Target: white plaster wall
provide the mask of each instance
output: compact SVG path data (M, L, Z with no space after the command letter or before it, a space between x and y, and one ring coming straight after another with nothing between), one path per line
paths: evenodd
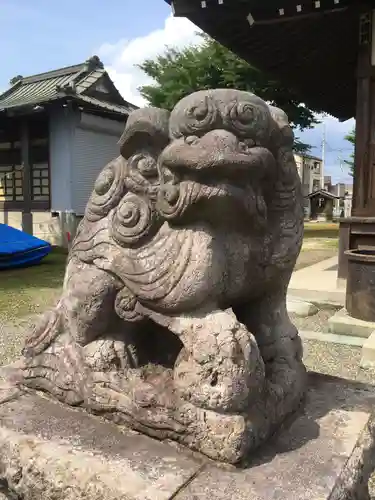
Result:
M71 214L67 218L60 214L58 217L53 217L50 212L32 212L33 218L33 235L41 239L49 242L53 245L66 247L68 244L67 232L69 231L72 238L74 237L76 228L81 218ZM6 212L0 211L0 222L22 230L22 212Z
M72 209L72 191L73 175L72 171L73 159L73 149L74 127L79 118L79 114L74 114L66 108L61 107L51 111L50 119L50 165L51 187L51 211L64 211Z

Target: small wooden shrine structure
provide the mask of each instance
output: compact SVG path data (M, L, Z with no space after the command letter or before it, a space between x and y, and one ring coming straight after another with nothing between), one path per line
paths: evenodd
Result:
M318 190L309 194L307 197L310 203L310 220L317 220L332 221L333 217L334 209L334 202L338 197L324 190Z

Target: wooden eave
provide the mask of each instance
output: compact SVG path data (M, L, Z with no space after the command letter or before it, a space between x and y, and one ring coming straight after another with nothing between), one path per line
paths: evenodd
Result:
M324 111L343 120L353 117L355 113L357 87L356 83L357 61L359 42L359 14L375 6L375 0L337 0L320 0L318 5L314 0L203 0L173 0L172 5L175 16L185 16L216 40L256 67L284 84L289 85L296 91L302 102L317 111Z

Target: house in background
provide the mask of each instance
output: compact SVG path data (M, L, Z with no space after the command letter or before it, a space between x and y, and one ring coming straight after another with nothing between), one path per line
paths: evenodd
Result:
M351 212L351 201L353 189L352 184L336 183L333 186L331 176L323 176L323 162L320 158L309 155L294 154L296 165L301 181L304 200L305 219L320 220L330 220L341 217L350 216Z
M301 180L304 202L305 215L308 219L310 216L310 200L308 197L310 194L322 189L323 189L323 171L322 173L323 165L322 159L314 156L298 154L294 153L294 157L299 175Z
M334 204L334 217L351 217L351 205L353 190L353 184L349 184L343 183L332 184L332 180L331 176L325 176L324 181L324 190L336 196L336 200Z
M98 57L94 56L84 63L25 78L18 76L11 81L11 87L0 96L0 222L14 226L56 244L64 244L69 233L73 232L76 223L82 216L97 175L106 163L119 154L118 140L122 133L128 116L136 107L125 101L114 85Z

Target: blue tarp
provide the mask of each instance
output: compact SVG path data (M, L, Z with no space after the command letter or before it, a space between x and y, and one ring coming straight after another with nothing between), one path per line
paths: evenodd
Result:
M0 223L0 269L8 269L18 267L25 267L39 263L44 257L50 253L51 249L51 245L47 242L7 225Z

